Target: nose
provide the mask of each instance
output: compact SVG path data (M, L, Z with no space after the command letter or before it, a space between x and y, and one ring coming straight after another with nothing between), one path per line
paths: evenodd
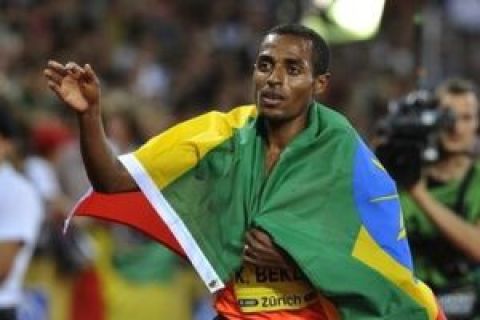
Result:
M463 125L462 123L462 119L456 118L452 126L451 130L451 134L457 134L461 132L462 130Z
M279 66L277 66L273 68L267 79L267 84L270 86L275 86L280 85L283 83L284 77L284 73L281 67Z

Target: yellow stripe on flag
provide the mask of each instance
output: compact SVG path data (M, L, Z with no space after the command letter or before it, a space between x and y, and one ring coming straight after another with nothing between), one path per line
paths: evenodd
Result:
M375 166L379 169L386 172L386 169L385 168L378 159L374 158L372 158L372 161Z
M381 274L397 286L420 305L424 307L428 313L429 319L435 319L438 313L438 309L432 292L429 287L419 280L414 279L412 272L407 268L398 263L379 246L364 227L362 227L357 238L353 252L353 256L357 258L364 263Z
M257 113L256 108L252 105L235 108L230 113L210 112L182 123L151 139L142 147L134 153L136 158L140 161L145 169L156 184L161 190L165 187L192 168L210 151L234 135L234 130L243 127L251 117L255 117Z
M370 199L370 202L375 203L375 202L379 202L391 200L395 200L398 199L398 194L394 194L390 195L380 196Z

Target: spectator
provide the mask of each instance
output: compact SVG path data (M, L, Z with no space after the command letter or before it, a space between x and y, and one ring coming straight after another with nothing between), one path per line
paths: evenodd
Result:
M22 299L22 285L25 272L29 264L35 245L43 216L42 201L32 185L17 171L9 161L9 157L15 152L15 145L16 131L14 121L2 104L0 110L0 320L16 320L17 309Z

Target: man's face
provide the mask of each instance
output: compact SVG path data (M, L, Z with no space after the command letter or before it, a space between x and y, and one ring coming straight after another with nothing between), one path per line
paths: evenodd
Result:
M440 104L442 108L448 108L452 110L455 115L455 124L453 128L447 132L443 133L441 138L444 148L449 152L460 152L471 151L476 138L476 132L479 124L478 121L478 102L476 97L473 93L455 94L445 93L440 98Z
M291 35L280 35L272 34L267 36L261 44L257 58L253 75L255 100L259 113L267 119L275 121L285 121L292 120L300 116L305 115L312 100L314 95L320 93L324 90L324 86L320 85L315 86L315 79L313 75L312 54L312 46L311 41Z

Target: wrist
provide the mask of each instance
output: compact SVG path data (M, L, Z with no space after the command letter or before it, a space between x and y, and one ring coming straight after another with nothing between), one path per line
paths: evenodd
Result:
M418 184L408 189L408 192L412 198L416 201L421 201L427 197L428 197L428 192L426 188L422 185L420 184Z
M91 120L100 119L101 117L101 108L99 104L100 103L96 103L94 104L82 111L77 112L77 115L80 120Z

